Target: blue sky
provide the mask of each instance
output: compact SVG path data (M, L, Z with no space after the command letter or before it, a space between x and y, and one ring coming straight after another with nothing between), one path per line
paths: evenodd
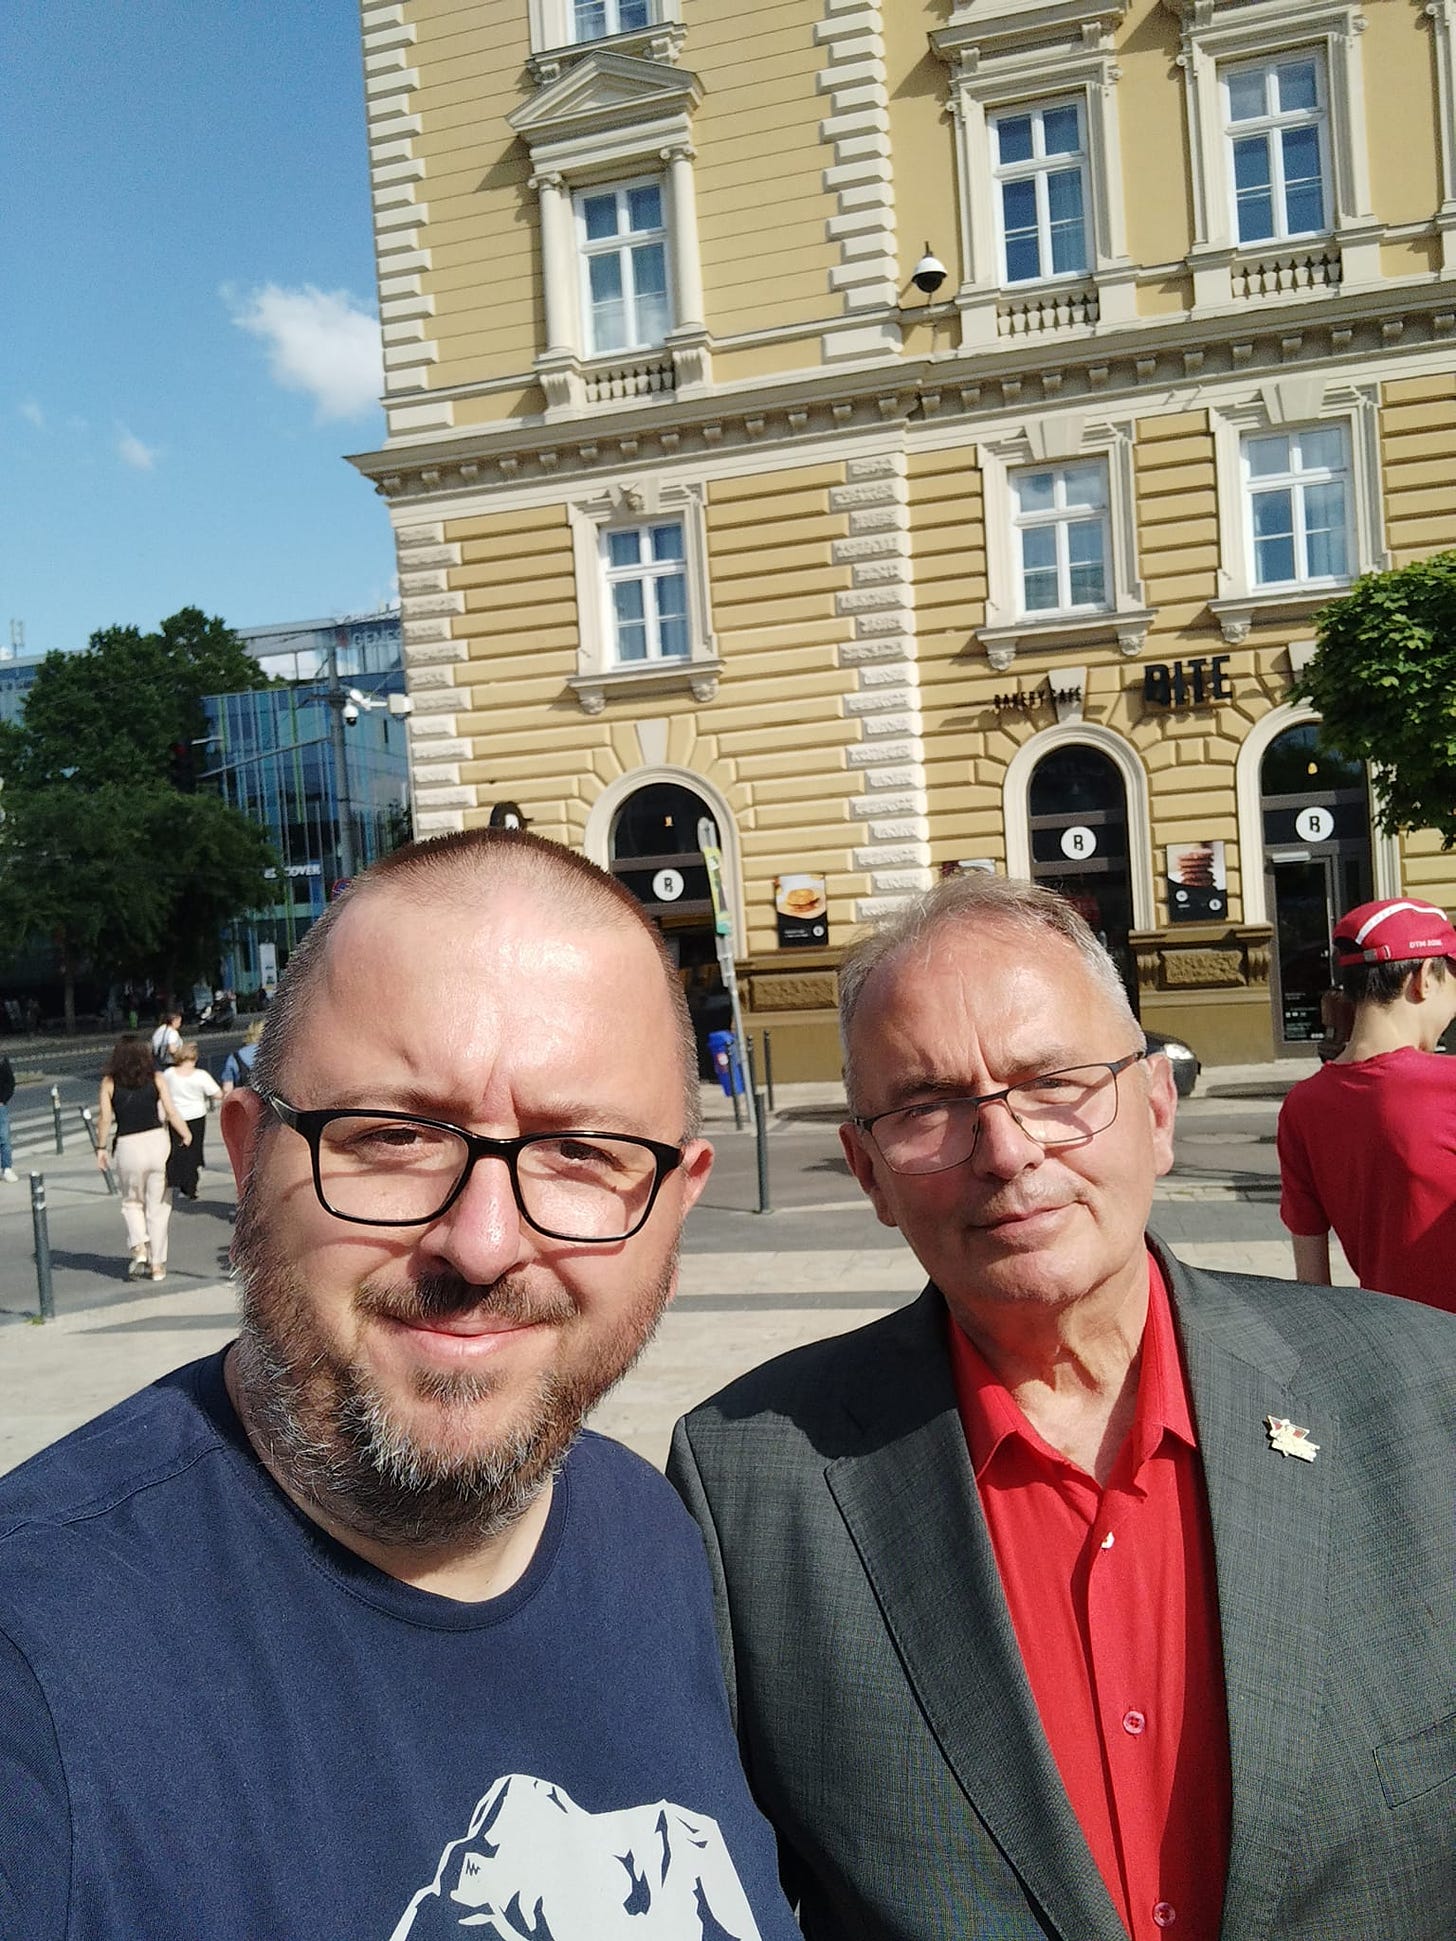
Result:
M0 146L0 250L6 298L0 330L0 647L22 618L27 653L82 646L97 627L131 622L145 628L189 603L241 625L359 612L393 597L393 546L384 505L342 456L383 441L357 5L351 0L0 0L0 70L8 77Z

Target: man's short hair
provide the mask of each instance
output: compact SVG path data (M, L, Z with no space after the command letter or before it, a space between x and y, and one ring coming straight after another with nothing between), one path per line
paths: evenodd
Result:
M1431 966L1437 981L1444 981L1449 973L1449 960L1438 957L1422 957L1395 962L1362 964L1337 968L1336 975L1338 986L1343 995L1358 1005L1368 1003L1383 1008L1392 1005L1402 996L1409 978L1424 965Z
M1024 936L1035 943L1049 932L1071 945L1082 958L1094 983L1141 1041L1142 1035L1114 961L1083 919L1065 898L1032 882L967 871L945 878L891 914L872 934L852 946L839 970L839 1011L846 1092L852 1112L858 1105L852 1046L853 1024L868 985L879 968L927 942L944 929L959 927Z
M683 988L661 933L636 900L618 881L577 852L521 830L474 828L405 844L362 872L306 933L290 957L269 1007L252 1074L254 1088L266 1092L283 1089L288 1056L326 964L329 939L343 911L359 900L395 892L422 897L451 897L468 883L475 904L481 883L512 882L546 891L555 909L581 919L635 927L648 938L662 971L675 1028L665 1054L677 1057L681 1066L685 1140L696 1137L702 1123L696 1042Z

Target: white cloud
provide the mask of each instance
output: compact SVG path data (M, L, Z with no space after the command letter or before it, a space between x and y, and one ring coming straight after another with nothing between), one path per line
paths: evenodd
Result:
M158 454L158 448L150 447L123 426L118 425L116 451L124 464L141 471L153 470Z
M41 406L33 399L25 399L18 407L20 415L35 428L44 430L46 422L45 414Z
M325 292L308 285L293 290L269 284L243 297L224 289L235 323L269 345L271 375L282 386L313 397L318 421L355 417L376 404L384 387L379 321L344 291Z

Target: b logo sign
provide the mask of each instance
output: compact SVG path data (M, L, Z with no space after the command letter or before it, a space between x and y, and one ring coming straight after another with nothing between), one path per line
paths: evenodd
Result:
M1092 829L1081 825L1073 825L1064 830L1060 839L1060 845L1063 855L1070 860L1084 860L1094 855L1097 848L1096 835Z
M1295 820L1295 828L1299 838L1307 842L1318 843L1329 840L1334 830L1334 817L1327 808L1312 806L1300 811Z

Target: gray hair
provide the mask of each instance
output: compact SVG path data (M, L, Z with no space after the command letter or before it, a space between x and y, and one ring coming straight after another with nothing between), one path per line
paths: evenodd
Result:
M1121 978L1110 955L1072 905L1061 895L1028 881L966 871L943 879L892 913L872 933L852 946L839 969L839 1020L844 1062L844 1080L851 1111L855 1109L857 1088L852 1049L853 1024L869 982L884 965L950 928L982 928L1022 936L1035 943L1050 933L1071 945L1082 959L1096 988L1142 1040L1142 1036Z
M696 1137L702 1122L695 1037L684 990L661 933L636 900L617 880L576 852L520 830L474 829L409 843L367 868L329 907L295 947L270 1004L252 1075L253 1086L263 1093L286 1089L285 1069L326 966L330 937L344 910L362 897L401 894L445 900L466 895L474 908L490 883L505 880L538 889L556 911L588 921L634 925L647 937L660 966L675 1029L665 1053L678 1059L682 1070L684 1141Z

